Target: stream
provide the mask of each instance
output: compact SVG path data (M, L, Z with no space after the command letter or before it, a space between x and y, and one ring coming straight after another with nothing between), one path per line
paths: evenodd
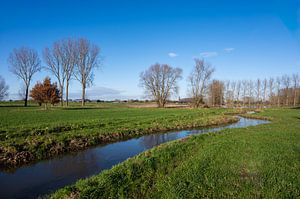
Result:
M2 171L0 171L0 198L4 199L9 198L35 198L53 192L58 189L75 182L79 179L88 177L100 173L103 169L108 169L117 164L144 151L166 142L183 138L192 135L218 131L229 128L237 128L251 126L255 126L261 124L269 123L270 122L265 120L249 119L241 117L239 121L235 123L217 127L196 129L194 130L184 130L150 134L139 137L113 143L103 145L99 145L79 152L66 154L52 159L40 161L36 163L18 168L11 173Z

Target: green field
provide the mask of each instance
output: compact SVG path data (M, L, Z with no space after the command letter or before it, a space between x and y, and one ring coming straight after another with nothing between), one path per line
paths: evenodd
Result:
M258 116L272 117L272 123L258 126L236 129L228 129L218 133L192 136L187 139L167 143L145 152L93 177L79 181L74 185L62 189L55 193L51 198L180 198L297 198L300 194L300 110L294 109L263 110ZM177 113L184 117L192 117L203 111L174 110L174 117ZM208 116L216 110L206 110ZM161 114L165 114L165 110L157 110Z
M234 110L216 109L179 109L171 108L167 109L147 108L129 108L122 104L103 103L95 104L91 104L84 108L79 107L74 104L68 108L53 107L48 110L43 110L43 107L33 106L26 108L22 107L17 104L6 104L4 103L0 105L0 165L7 167L43 159L70 151L80 150L87 147L106 142L110 142L132 137L143 134L174 129L180 129L222 124L235 121L237 119L225 114Z

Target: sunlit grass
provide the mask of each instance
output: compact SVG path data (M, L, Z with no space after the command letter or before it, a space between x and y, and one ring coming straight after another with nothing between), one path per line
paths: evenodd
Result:
M68 108L63 108L57 107L46 110L38 106L23 108L25 107L0 107L0 140L1 144L0 149L0 164L15 165L46 158L69 151L79 150L96 144L115 141L144 134L175 129L191 128L228 123L234 121L233 117L223 114L233 110L217 109L205 109L201 110L191 109L168 109L146 108L128 108L120 104L99 103L83 108L76 106L72 106Z
M204 197L213 198L297 198L300 194L300 111L296 109L280 109L278 110L267 110L258 114L262 116L273 117L272 123L257 126L238 129L228 129L218 133L193 136L187 139L164 144L145 152L93 177L79 181L74 185L61 189L51 197L58 198L68 196L84 198L199 198Z

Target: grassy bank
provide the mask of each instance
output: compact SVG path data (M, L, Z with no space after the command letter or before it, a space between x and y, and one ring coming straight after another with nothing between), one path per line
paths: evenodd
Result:
M202 110L182 109L131 108L127 108L117 104L101 104L82 108L78 107L62 108L53 108L46 111L39 107L32 106L27 108L15 106L4 106L0 107L0 119L1 123L0 128L0 165L6 167L17 165L47 158L70 151L74 151L78 150L101 143L110 142L128 138L144 134L175 129L191 128L229 123L235 121L234 117L223 115L230 110L218 109L206 109Z
M61 189L50 198L62 198L66 197L75 198L199 198L204 197L215 198L297 198L300 194L300 109L280 109L278 110L267 110L258 114L258 116L272 118L272 123L258 126L239 129L228 129L219 133L193 136L189 138L165 144L145 152L93 177L79 181L74 185Z

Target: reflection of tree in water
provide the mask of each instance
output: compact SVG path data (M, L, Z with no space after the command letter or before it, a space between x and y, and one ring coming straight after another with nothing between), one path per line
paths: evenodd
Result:
M55 164L51 163L52 164L51 168L53 175L58 176L67 176L68 174L76 176L86 176L90 174L91 172L91 168L96 168L99 170L102 168L97 168L97 165L99 161L99 158L94 151L89 152L91 153L81 153L76 155L75 157L72 155L55 160L56 162Z
M140 139L140 144L146 148L151 148L160 144L168 141L177 139L178 135L178 133L167 133L163 134L154 134L145 136Z

